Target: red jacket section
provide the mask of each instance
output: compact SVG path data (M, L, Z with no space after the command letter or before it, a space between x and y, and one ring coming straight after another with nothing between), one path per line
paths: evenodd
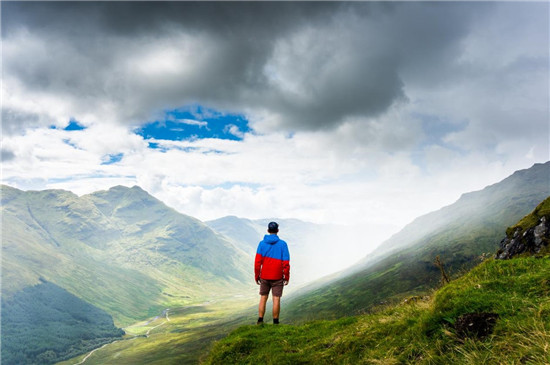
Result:
M256 255L254 268L255 270L255 279L258 280L260 278L267 280L278 280L283 279L288 281L290 277L290 257L287 244L285 241L279 239L277 235L274 234L270 235L265 235L264 240L260 242Z

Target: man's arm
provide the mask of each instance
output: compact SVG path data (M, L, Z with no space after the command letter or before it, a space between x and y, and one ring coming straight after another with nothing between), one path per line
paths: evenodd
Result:
M263 262L263 257L260 252L260 247L259 245L255 258L254 271L255 277L254 275L255 281L259 286L260 282L261 269Z
M283 250L283 277L284 285L287 285L289 281L290 277L290 256L287 244L286 245L286 241Z

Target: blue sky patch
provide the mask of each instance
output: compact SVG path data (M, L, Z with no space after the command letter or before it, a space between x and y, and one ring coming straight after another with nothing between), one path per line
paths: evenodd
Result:
M71 131L82 130L86 129L86 127L82 125L77 121L73 119L71 119L67 127L64 128L65 131Z
M248 121L242 114L225 114L212 109L205 108L199 105L195 105L182 108L166 111L163 119L147 123L136 130L135 133L141 136L145 139L169 140L174 141L191 140L207 138L212 138L232 140L243 140L245 134L251 131L248 125ZM149 143L149 148L158 148L160 144L154 143Z
M103 157L103 163L102 161L101 165L108 165L116 163L121 161L124 155L123 153L119 153L117 154L109 154Z

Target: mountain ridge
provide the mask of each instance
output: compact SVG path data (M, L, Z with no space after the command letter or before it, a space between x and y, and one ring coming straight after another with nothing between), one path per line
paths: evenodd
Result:
M550 251L545 240L545 250L537 252L537 257L528 254L506 260L486 259L468 272L427 295L410 297L398 304L380 306L368 314L331 320L319 320L298 325L260 326L254 325L242 326L215 344L206 359L205 364L240 363L244 364L267 363L311 363L322 364L345 363L469 364L476 363L523 363L544 364L550 361L548 349L550 318L548 275L550 268ZM549 199L547 199L514 227L521 225L526 232L535 230L542 221L550 220ZM544 206L543 218L531 219L529 215L534 215ZM537 222L526 226L520 222ZM547 229L544 237L549 238Z
M230 283L245 285L248 265L247 257L234 248L232 244L197 219L180 214L138 187L128 188L120 186L107 190L81 196L63 190L25 191L2 185L3 254L2 261L3 295L10 295L26 286L38 284L38 277L43 277L89 302L94 303L127 323L129 318L119 308L127 307L117 302L121 294L125 303L132 303L135 297L135 289L140 287L144 294L136 296L144 301L129 313L132 319L145 318L151 309L161 307L163 301L173 301L178 297L185 303L194 297L198 300L214 287L222 289ZM118 289L116 282L128 284L126 294ZM94 283L93 277L108 284L102 289ZM83 288L95 288L96 295L88 294ZM95 297L106 299L113 304L107 306ZM210 284L204 285L203 280L211 280Z
M447 270L454 274L472 267L479 256L497 250L501 233L528 213L550 194L550 161L543 164L535 164L530 168L518 171L501 181L476 192L465 193L456 203L418 218L387 240L372 254L362 259L358 264L332 276L330 283L322 279L311 284L309 291L288 299L288 315L292 320L301 321L319 318L335 318L342 315L351 315L360 311L367 311L370 307L389 300L398 300L407 295L414 295L437 285L439 271L433 262L436 256L440 256ZM311 309L307 312L300 310L305 306Z
M251 223L250 240L240 242L241 248L230 239L196 219L179 213L137 186L131 188L120 186L81 196L63 190L23 191L2 185L2 224L10 230L3 232L2 259L3 297L9 298L23 288L39 284L42 278L114 316L116 325L134 323L138 319L154 316L170 306L181 306L243 292L255 291L250 279L251 263L250 258L265 229L268 220L240 220ZM495 232L539 197L549 192L549 161L528 172L515 173L503 181L514 183L499 192L499 183L490 185L488 191L494 193L489 200L479 199L475 192L463 194L461 220L440 231L431 230L420 245L408 242L392 251L392 246L382 247L379 255L351 269L352 273L344 278L337 275L332 283L312 284L306 296L284 296L283 321L304 321L311 312L327 318L370 310L381 301L395 301L424 291L435 285L439 278L439 271L433 264L434 255L440 253L448 269L457 274L464 264L471 263L498 242ZM294 234L292 224L296 224L300 233L311 233L294 220L282 220L285 233ZM471 210L479 206L490 207L494 213L471 215ZM294 254L299 253L304 242L296 236ZM463 224L468 225L469 231L451 232ZM318 226L310 224L311 232L318 231ZM370 302L361 301L368 296ZM441 211L448 212L445 206Z

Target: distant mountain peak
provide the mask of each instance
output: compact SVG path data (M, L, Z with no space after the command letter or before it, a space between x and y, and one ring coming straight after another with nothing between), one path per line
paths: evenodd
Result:
M105 191L112 192L143 192L148 194L146 191L139 186L137 185L130 187L122 185L117 185L112 187Z
M136 185L129 187L121 185L117 185L112 187L107 190L102 190L91 193L90 196L103 198L111 202L114 200L129 198L133 199L138 198L160 202L156 198L146 191L140 187Z

